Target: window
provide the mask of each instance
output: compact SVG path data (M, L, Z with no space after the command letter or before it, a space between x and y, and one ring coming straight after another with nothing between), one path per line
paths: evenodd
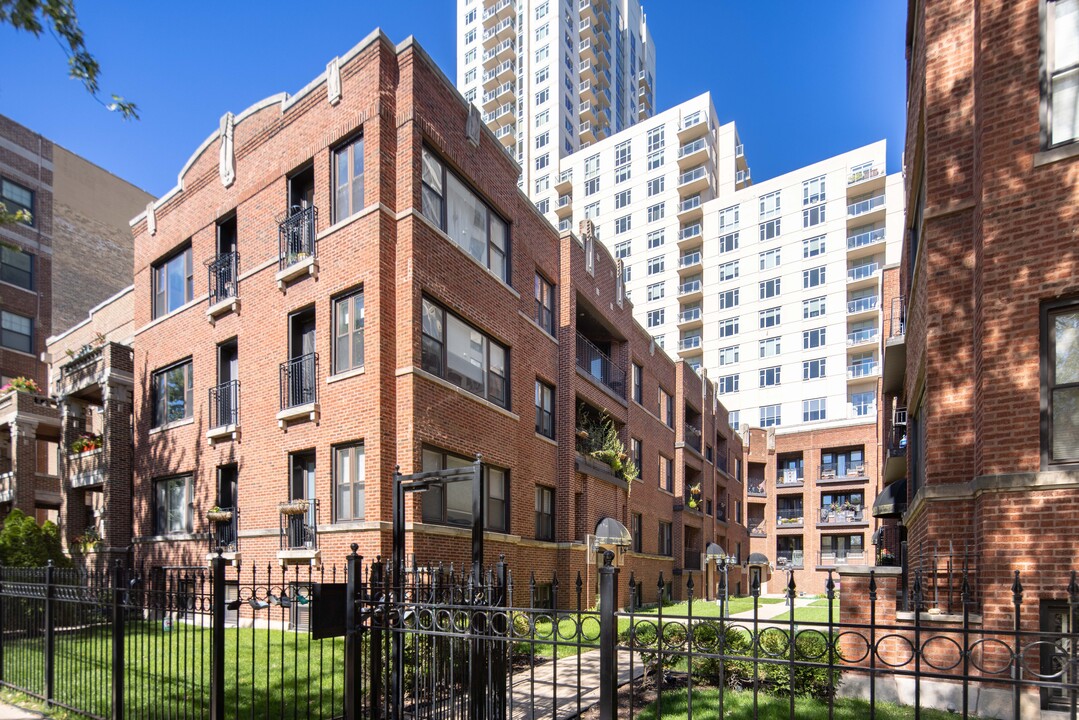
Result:
M825 176L820 176L803 182L803 205L811 205L824 202L826 200L825 187Z
M657 310L652 310L648 311L646 318L647 327L652 328L663 324L665 317L665 309L659 309Z
M656 283L648 286L647 291L647 300L650 301L657 300L663 298L665 294L665 284L661 282L662 283Z
M647 222L654 222L663 219L665 211L665 206L662 202L651 206L647 208Z
M659 521L658 543L657 554L665 556L672 556L672 524L664 521Z
M730 346L732 347L721 348L719 355L719 362L720 366L734 364L739 361L739 346Z
M548 15L549 6L549 2L544 2L537 6L536 13L536 18L541 19Z
M600 213L600 204L596 202L585 206L584 211L584 215L585 219L594 219L598 217Z
M663 230L657 230L649 233L647 237L647 245L648 249L653 249L662 246L665 240Z
M632 550L639 553L643 551L643 517L641 513L631 513L631 526Z
M465 33L464 42L466 45L472 43L476 41L477 33L476 29L472 29Z
M852 409L855 416L862 417L876 414L875 401L875 390L867 390L869 391L854 392L851 396Z
M365 450L363 442L334 448L334 483L335 487L334 506L334 515L335 521L363 520L365 516Z
M780 292L780 278L773 278L759 283L759 299L767 299L777 296Z
M535 94L535 104L540 105L547 102L550 96L550 92L549 88L544 88Z
M826 398L806 399L802 402L803 411L803 422L808 422L826 419Z
M152 377L152 397L153 407L152 427L159 427L166 424L192 417L193 402L192 363L189 359L155 372Z
M544 175L535 180L535 189L537 193L546 191L550 189L550 175Z
M719 309L725 309L735 307L739 304L739 289L735 288L735 289L724 291L719 293Z
M764 368L759 371L759 387L770 387L780 384L781 380L781 368L777 366L778 367L772 367Z
M550 114L550 110L543 110L536 114L536 121L535 123L536 127L541 127L545 125L549 122Z
M820 347L825 344L826 332L826 328L818 328L803 332L803 349L810 349Z
M192 475L186 475L171 478L154 480L154 535L183 534L193 532L192 515Z
M803 318L806 319L825 315L825 297L820 297L803 301Z
M5 178L0 178L0 202L5 208L6 212L13 215L24 210L30 217L22 222L32 227L35 223L33 213L33 206L34 192L28 188Z
M778 237L781 231L780 226L780 218L777 218L761 224L759 225L760 241L763 242Z
M549 72L550 68L548 66L544 66L538 70L535 74L535 84L541 84L549 80Z
M548 59L550 54L550 50L549 45L545 45L537 50L535 53L535 58L537 65Z
M334 358L334 373L340 373L359 368L364 366L364 294L362 290L334 301L335 331Z
M359 212L364 206L364 141L362 136L334 150L334 177L335 199L333 210L333 223L339 222Z
M549 199L545 198L535 203L537 210L542 214L547 214L550 209L550 203Z
M33 319L3 310L0 314L0 343L3 347L27 353L33 353Z
M549 153L545 153L536 157L535 166L536 170L541 170L546 168L549 164Z
M161 317L176 310L192 300L193 296L193 275L191 246L187 246L169 258L153 266L154 286L154 318Z
M737 392L739 391L739 374L731 374L733 375L721 376L718 380L718 390L719 394L727 394Z
M554 541L553 509L554 505L554 489L538 485L535 490L535 536L537 540L543 540Z
M624 275L623 282L630 282L632 274L631 269L632 269L629 264L625 264L623 268L623 273Z
M774 269L780 265L780 249L776 248L759 254L759 266L760 270Z
M660 168L663 163L663 151L662 150L650 153L647 155L647 170L650 171Z
M661 256L650 258L647 262L647 271L648 275L658 274L664 271L664 257Z
M464 61L466 65L472 64L476 61L477 55L477 50L474 48L466 52Z
M631 160L631 150L630 141L627 140L619 144L615 147L615 163L616 167L628 164Z
M664 139L665 127L662 125L648 130L647 135L647 152L651 153L664 148Z
M445 232L454 243L505 282L509 281L509 241L507 224L493 212L425 147L422 154L422 213Z
M422 369L478 396L503 407L509 407L508 386L508 350L481 332L425 297L422 303L421 339L422 343Z
M554 286L537 272L535 277L536 323L550 335L555 336L554 303Z
M1045 125L1050 146L1076 141L1079 137L1079 0L1046 0L1045 56L1045 83L1049 94L1045 101Z
M647 195L650 197L657 195L664 191L665 187L665 176L661 176L656 178L649 180L647 184Z
M774 357L779 355L781 351L781 339L777 337L775 338L767 338L759 342L759 357L762 358Z
M598 192L600 188L600 177L585 180L585 196L589 196Z
M585 180L598 176L600 167L600 156L597 154L586 158L584 167L585 171Z
M616 244L614 247L614 253L615 259L620 259L628 257L630 253L631 241L627 240Z
M537 41L542 40L548 37L550 28L549 24L545 24L537 28L535 35Z
M1079 462L1079 414L1075 411L1079 404L1079 306L1072 300L1049 304L1043 307L1041 320L1042 370L1042 463L1047 466Z
M737 334L739 330L739 318L730 318L719 322L719 337L729 337Z
M803 288L809 288L819 286L825 282L825 266L803 270Z
M739 206L735 205L721 210L719 214L719 225L721 230L731 228L737 227L739 223Z
M762 219L779 214L780 210L780 191L776 191L763 195L759 198L760 216Z
M739 264L737 260L719 265L719 277L720 281L735 279L739 276Z
M820 205L803 210L803 227L808 228L819 224L825 222L825 205Z
M27 290L33 290L33 256L16 248L6 246L0 246L0 280L23 288Z
M615 184L623 182L631 177L631 165L625 164L615 168L616 172L615 177Z
M825 366L826 362L825 358L821 358L805 361L803 361L803 380L817 379L825 376Z
M810 238L803 241L803 258L808 258L821 255L825 252L825 236L819 236L814 238Z
M760 412L760 425L762 428L767 427L779 426L781 423L781 405L775 405L761 406L759 410Z
M759 312L759 328L762 329L773 327L780 324L780 308L776 307L777 308L770 308Z
M536 433L552 439L555 437L554 412L555 394L554 387L540 380L536 380L535 394L536 412Z
M740 411L734 410L736 411L730 411L728 417L728 424L731 428L736 430L739 428L740 420ZM735 467L736 471L735 476L740 479L740 460L735 459Z
M422 494L422 522L470 527L472 523L472 483L468 481L453 481L441 486L435 485ZM484 464L483 469L487 493L484 499L486 522L485 529L501 532L509 532L509 471ZM422 471L427 472L455 468L465 468L471 466L475 460L425 446L422 451Z
M668 492L673 492L674 488L674 483L673 460L660 455L659 458L659 467L660 487Z
M615 208L618 209L622 208L630 204L631 200L631 190L625 190L615 194Z
M642 403L643 389L643 367L636 363L632 363L632 376L633 398L637 403Z
M666 392L663 388L659 388L658 392L659 404L659 414L668 427L674 428L674 401L673 396Z

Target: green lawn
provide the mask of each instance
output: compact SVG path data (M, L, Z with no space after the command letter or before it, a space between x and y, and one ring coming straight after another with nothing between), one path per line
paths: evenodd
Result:
M747 720L753 717L752 691L726 691L724 695L723 720ZM683 689L665 692L661 698L660 720L684 720L688 718L687 703L688 694ZM711 689L693 692L693 718L719 718L719 691ZM789 720L789 699L760 694L758 700L759 720ZM849 698L839 698L835 700L834 720L864 720L870 716L868 702ZM824 720L828 718L828 707L825 702L807 698L796 698L795 711L798 720ZM876 706L876 719L881 720L906 720L914 717L914 708L878 702ZM925 720L950 720L956 716L942 711L923 709L920 716ZM640 720L656 720L656 708L654 702L634 714Z
M794 613L794 621L797 623L828 623L828 600L824 599L818 599L809 604L809 606L795 608ZM840 606L838 600L833 604L832 615L832 621L837 624L840 619ZM791 612L787 612L773 619L776 621L789 621Z
M720 617L721 605L715 601L695 600L692 609L692 617ZM752 611L754 606L752 597L730 597L728 614ZM663 607L663 615L686 616L690 613L688 602L680 602ZM786 602L783 598L760 597L758 601L758 607ZM653 615L658 614L658 608L651 608L637 612L636 614Z

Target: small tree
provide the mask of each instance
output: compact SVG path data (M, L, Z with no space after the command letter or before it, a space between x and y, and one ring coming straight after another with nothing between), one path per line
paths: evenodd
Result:
M59 528L49 520L40 527L34 519L17 509L13 509L4 520L0 535L0 565L16 567L42 567L51 559L56 567L70 567L70 560L64 555L61 545Z

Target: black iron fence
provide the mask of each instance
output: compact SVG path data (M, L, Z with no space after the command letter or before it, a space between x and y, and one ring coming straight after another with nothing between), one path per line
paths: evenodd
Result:
M0 569L0 683L90 718L345 718L350 720L562 718L763 717L920 717L922 708L951 692L954 713L969 718L988 694L996 693L1010 717L1025 718L1039 705L1057 708L1074 719L1079 685L1079 585L1074 574L1050 623L1035 623L1038 602L1026 601L1018 573L1010 590L1010 619L999 628L971 618L975 608L970 578L963 576L956 620L945 628L918 613L901 625L878 608L876 576L870 574L867 597L844 596L857 621L838 622L839 597L830 573L824 597L807 609L790 574L774 574L786 606L764 596L755 576L748 597L719 605L720 592L692 572L675 578L684 601L670 607L671 585L661 576L651 588L621 574L609 552L598 569L569 583L534 576L517 584L504 561L465 573L451 566L393 567L379 560L366 566L354 547L343 573L333 568L234 567L218 553L207 568L116 569L98 575L54 568ZM885 708L884 690L900 681L911 685L913 708ZM915 570L911 593L916 607L924 604L922 575Z

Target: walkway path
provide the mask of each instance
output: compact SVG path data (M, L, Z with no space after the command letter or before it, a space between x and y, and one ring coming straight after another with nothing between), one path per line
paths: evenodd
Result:
M15 706L0 702L0 720L39 720L44 717L39 713L23 709Z

